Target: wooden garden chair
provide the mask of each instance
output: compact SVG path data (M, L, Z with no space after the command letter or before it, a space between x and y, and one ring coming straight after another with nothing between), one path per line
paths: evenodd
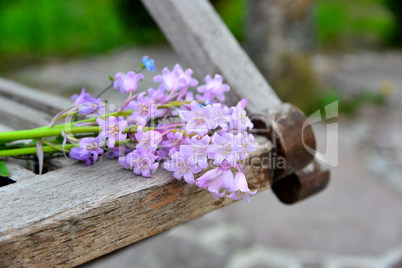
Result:
M79 163L71 164L56 160L51 162L47 174L37 175L15 164L10 164L11 178L17 182L0 188L0 267L42 266L76 266L198 217L208 212L233 203L231 199L214 200L209 192L173 178L171 173L159 168L149 179L138 177L125 170L115 161L103 160L101 165L86 167ZM306 118L301 111L289 104L283 104L226 27L211 5L207 0L142 0L145 5L177 52L200 77L210 74L221 73L232 89L229 98L233 103L241 98L248 98L247 108L259 133L255 133L259 144L258 150L252 153L245 172L251 189L258 189L258 194L271 187L279 199L286 203L294 203L323 189L328 182L329 173L321 167L305 149L304 143L315 149L315 139L310 125L304 128ZM24 129L47 125L53 115L72 104L63 98L43 93L10 81L0 79L0 98L1 130ZM266 159L277 159L283 157L286 164L283 168L258 168L260 162Z

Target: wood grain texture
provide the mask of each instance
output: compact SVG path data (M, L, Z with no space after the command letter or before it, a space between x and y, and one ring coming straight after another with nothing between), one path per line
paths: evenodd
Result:
M29 170L14 162L11 162L7 161L7 168L9 169L10 173L9 178L10 178L18 182L21 182L26 179L36 176L37 175L33 172Z
M66 99L62 97L47 93L38 91L34 89L10 80L2 78L0 78L0 94L3 98L17 102L27 107L31 107L37 110L37 111L41 111L49 115L54 115L67 107L72 106L70 102Z
M88 261L202 215L210 211L228 205L234 201L227 199L214 200L209 192L184 182L175 180L170 173L160 168L148 179L141 177L121 168L117 161L106 161L88 168L78 164L42 175L29 178L17 183L0 188L0 267L19 267L23 266L36 267L71 267ZM250 187L260 192L270 187L272 173L252 164L246 164L246 173ZM258 137L260 148L250 156L250 163L257 163L256 158L265 158L272 148L271 143L264 138Z
M48 125L52 117L51 115L42 111L36 109L29 106L23 105L12 100L7 99L3 97L0 97L0 123L1 123L10 127L17 130L36 128L37 127Z
M240 99L244 98L248 99L247 109L253 113L261 113L262 109L272 108L282 103L276 94L235 39L214 9L208 0L141 0L145 5L179 56L183 58L199 77L203 77L208 74L212 75L216 73L222 74L226 81L232 88L230 102L233 104Z

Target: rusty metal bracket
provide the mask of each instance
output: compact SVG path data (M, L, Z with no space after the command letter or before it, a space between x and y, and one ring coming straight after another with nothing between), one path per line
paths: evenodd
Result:
M272 189L280 201L287 204L292 204L302 200L315 194L321 191L328 185L330 177L330 173L328 169L327 169L321 165L315 160L304 168L279 180L272 185Z
M252 115L251 119L254 124L256 133L266 136L273 144L273 149L277 164L274 168L274 173L272 189L279 199L284 203L291 204L306 198L320 191L325 188L329 181L329 171L318 164L314 157L305 147L316 149L316 142L312 127L307 123L307 118L301 110L291 104L285 103L274 109L267 109L263 115L259 114Z

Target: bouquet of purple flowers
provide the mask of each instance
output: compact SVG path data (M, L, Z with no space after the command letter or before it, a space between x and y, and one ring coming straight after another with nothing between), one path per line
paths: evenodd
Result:
M250 191L246 180L241 162L247 158L249 153L257 148L253 135L247 132L254 127L245 112L246 99L241 100L235 107L229 107L224 104L225 98L224 93L230 90L229 86L223 82L222 76L218 75L205 77L205 84L198 86L199 82L193 78L191 69L183 70L178 64L171 71L165 67L161 74L154 76L153 81L160 84L156 89L150 88L145 92L135 94L139 83L145 77L140 72L145 69L154 72L154 61L144 56L139 72L118 73L111 78L112 84L106 89L113 88L128 96L120 108L106 113L107 103L100 97L93 97L83 88L80 95L72 95L73 106L62 111L53 118L49 126L28 130L5 132L0 133L0 157L36 154L41 163L48 153L59 152L68 153L70 158L84 162L87 166L92 164L105 155L110 159L117 158L122 167L144 177L150 177L162 162L165 169L172 172L174 177L178 180L182 178L188 183L197 185L210 191L215 199L226 196L235 200L242 198L249 202L249 194L254 195L257 191ZM32 139L31 145L17 146L15 141ZM205 171L197 180L193 175ZM190 91L191 87L197 91Z

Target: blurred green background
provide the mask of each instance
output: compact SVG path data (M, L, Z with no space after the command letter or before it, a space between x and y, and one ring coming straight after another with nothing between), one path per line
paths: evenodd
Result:
M134 0L83 0L77 1L33 0L0 0L0 54L16 56L49 55L57 55L64 56L107 51L117 46L137 44L147 44L165 41L155 24L139 1ZM346 49L356 44L364 44L368 46L384 47L391 45L401 45L402 40L398 39L399 31L402 22L401 1L389 0L317 0L315 8L315 20L317 29L317 41L321 49ZM213 3L228 26L241 42L244 38L246 0L214 0Z
M139 0L31 0L0 0L0 73L11 71L33 62L40 62L47 58L66 58L79 55L108 52L116 47L166 43L165 39ZM314 15L315 35L318 51L328 52L339 51L352 51L357 48L382 49L398 47L402 47L402 34L400 30L402 26L402 0L316 0L314 7ZM245 40L245 28L247 4L246 0L211 0L225 22L240 42ZM340 98L334 90L330 90L308 107L301 106L307 113L322 105ZM356 110L355 106L370 101L377 103L382 101L381 96L361 96L346 105L344 111L348 112ZM283 86L294 87L286 81L281 81ZM292 79L298 83L297 79Z

